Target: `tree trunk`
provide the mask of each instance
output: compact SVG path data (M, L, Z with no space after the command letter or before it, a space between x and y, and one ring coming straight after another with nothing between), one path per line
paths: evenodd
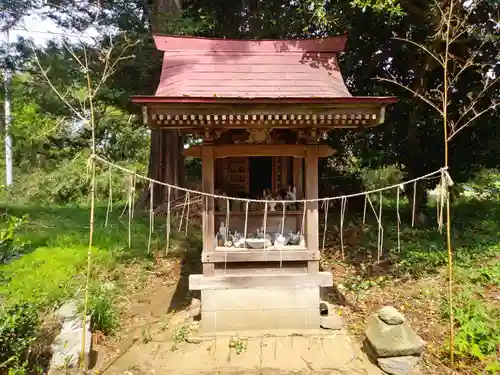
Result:
M148 172L149 178L176 186L182 186L184 178L184 155L182 154L183 144L183 138L177 130L152 130L150 140L150 154ZM181 16L182 9L182 0L157 0L153 14L153 33L161 33L163 20ZM158 184L154 184L153 198L155 207L163 203L166 199L167 187ZM141 202L147 204L149 195L149 186L147 186L142 198ZM178 197L180 192L176 189L171 189L171 199Z

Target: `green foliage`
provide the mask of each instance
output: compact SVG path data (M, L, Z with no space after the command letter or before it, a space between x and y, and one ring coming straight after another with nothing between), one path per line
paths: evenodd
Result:
M500 170L496 169L483 169L471 180L464 184L464 188L462 189L464 197L467 197L473 194L473 198L477 199L496 200L500 200ZM473 192L469 192L465 190L465 186L473 189Z
M477 366L480 361L483 374L494 374L498 365L495 359L496 350L500 344L500 312L496 306L497 302L495 294L500 284L500 263L497 259L500 255L500 233L497 226L500 221L500 201L496 200L485 201L481 200L459 199L453 209L452 231L455 291L453 301L453 309L456 325L454 352L461 366ZM431 217L428 228L411 228L403 221L401 233L401 248L399 252L396 246L397 232L392 225L385 234L385 242L390 249L392 263L396 274L418 277L435 273L442 272L448 261L445 238L435 228L435 217ZM353 280L355 290L361 290L374 286L377 279L362 277ZM442 306L443 319L449 319L449 307L447 299ZM369 226L368 231L373 244L376 233L376 227ZM395 220L392 209L385 213L384 220ZM347 288L354 288L346 283Z
M500 254L500 236L497 224L500 220L500 203L496 201L483 201L459 200L453 210L453 217L452 226L454 261L456 266L465 268L474 266L479 261L490 259ZM386 232L386 242L396 271L402 274L421 275L439 271L440 267L447 264L447 254L445 238L436 228L436 216L430 215L428 227L418 228L410 228L405 220L403 221L400 234L401 238L401 250L397 251L397 232L395 226L390 226ZM376 238L376 227L369 227L367 242ZM393 210L386 211L385 220L395 220Z
M53 306L71 297L84 278L83 270L86 264L87 247L83 245L74 245L70 247L40 247L18 259L1 268L3 282L0 286L0 292L7 300L16 302L29 301L38 306ZM100 261L104 261L106 251L97 248L94 254L94 259L99 265Z
M141 329L141 333L142 341L145 345L146 344L152 341L151 328L150 326L146 326Z
M454 349L457 366L477 370L482 374L497 374L499 362L495 359L500 342L500 311L497 307L498 289L500 285L500 233L497 226L500 221L500 201L496 200L459 199L453 207L452 232L454 289L453 308L455 319L455 336ZM409 224L409 211L408 207L400 212L403 220L401 226L401 249L397 250L397 231L394 224L384 225L384 244L389 250L392 275L417 278L434 274L437 280L445 279L448 257L445 236L436 229L435 215L430 215L428 226L413 228ZM383 283L385 278L372 273L369 267L362 264L357 275L347 278L344 284L347 289L356 292L356 298L363 298L363 291ZM363 244L357 249L372 248L377 238L377 227L371 215L365 229ZM384 206L383 223L395 222L396 218L393 205ZM447 297L443 296L441 311L443 320L449 320L449 307ZM443 357L448 354L443 346Z
M16 364L8 369L8 373L7 375L29 375L28 364L29 363L25 362L21 364Z
M483 301L477 299L474 294L478 292L466 288L455 295L453 309L456 324L455 347L454 347L457 357L465 361L475 360L482 361L489 359L493 359L500 344L500 327L498 323L500 320L500 311L494 306L490 306ZM449 306L445 303L443 309L444 318L449 319Z
M187 325L183 325L174 330L172 334L172 340L175 344L179 344L187 342L187 339L190 331L188 326Z
M475 272L471 273L471 282L476 283L483 285L490 285L500 287L500 262L496 262L495 264L489 266L483 267Z
M8 206L8 212L14 217L20 217L25 213L30 220L18 229L15 240L30 243L30 251L20 257L0 266L0 298L6 309L0 319L0 328L4 322L27 322L34 312L40 311L40 315L52 310L66 300L76 298L82 300L87 262L89 231L89 206L53 206L45 208L29 206ZM108 334L113 334L119 326L119 296L123 291L121 264L133 258L135 262L142 262L148 258L146 252L149 228L148 214L137 210L131 228L132 248L128 249L128 233L127 218L121 220L119 216L124 206L116 206L105 227L106 207L97 206L95 214L94 248L92 248L91 279L88 310L92 317L92 329ZM159 220L153 236L153 246L164 247L164 220ZM10 360L8 366L12 374L24 374L24 356ZM29 345L38 327L38 321L28 324L31 330L17 337ZM171 242L174 246L180 247L179 242L189 240L173 230ZM6 352L0 343L0 358ZM7 310L7 306L21 306L21 308ZM26 319L20 321L21 311L26 315ZM195 243L195 239L189 238L190 243ZM10 341L7 346L15 348Z
M5 200L9 200L18 203L32 203L37 202L50 205L63 205L69 202L76 204L87 204L90 192L89 152L83 152L70 160L64 160L54 169L50 171L38 169L33 170L29 178L24 178L17 183L15 189L11 192L4 191L0 196ZM96 162L96 197L98 202L107 202L111 183L111 192L114 205L119 204L127 201L129 192L129 177L118 170L111 170L111 182L109 169L106 165ZM139 163L129 163L123 165L126 169L134 170L140 173L145 173L146 166ZM137 181L136 189L141 190L141 181Z
M7 219L1 222L0 227L0 264L6 262L13 257L18 255L22 253L26 248L29 243L20 241L16 236L17 233L21 227L23 225L27 223L27 219L24 215L22 218L10 215L5 215Z
M352 4L363 9L370 8L380 12L385 11L389 12L392 16L401 16L404 14L403 10L401 6L397 0L352 0Z
M80 288L85 278L84 270L87 264L89 207L52 207L45 209L23 206L8 208L12 215L17 216L22 213L26 213L30 219L29 223L21 227L17 236L20 241L30 242L31 251L19 258L0 266L0 294L5 300L13 303L27 301L43 308L50 308L74 296L75 291ZM98 275L103 269L112 270L120 260L124 260L134 257L144 258L146 254L148 226L147 214L136 213L132 228L132 249L128 249L127 222L119 219L120 208L116 207L109 219L108 227L104 227L106 207L97 207L95 217L96 223L92 253L92 278ZM159 239L154 236L154 245Z
M241 338L237 337L238 338L232 338L229 342L229 348L234 349L236 354L239 355L245 350L246 350L247 344L246 340L245 343Z
M389 165L378 168L361 168L359 172L365 191L372 190L379 188L398 184L402 182L404 177L403 173L400 168L394 165Z
M36 307L29 303L22 303L8 306L0 310L0 364L8 362L9 367L22 367L21 364L25 358L26 352L29 346L35 339L39 321L38 313Z
M116 307L116 292L112 284L102 284L98 283L89 291L88 312L91 316L91 328L93 332L99 331L107 335L113 334L119 326L119 313Z

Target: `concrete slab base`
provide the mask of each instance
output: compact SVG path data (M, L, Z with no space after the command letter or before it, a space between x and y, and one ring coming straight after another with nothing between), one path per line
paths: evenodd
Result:
M319 287L297 288L267 288L201 290L201 328L204 333L229 331L256 330L297 329L318 329L320 325L320 312L319 308L320 298Z
M214 375L219 374L261 375L266 374L287 374L372 375L383 375L376 365L372 364L344 330L324 335L317 331L311 331L312 335L293 335L278 335L276 331L265 335L257 333L246 332L233 336L207 338L196 344L183 344L172 351L172 344L165 342L152 342L145 346L137 347L124 355L131 359L122 358L119 363L128 362L143 371L139 374L150 374L154 368L156 374L170 374L183 375L206 374ZM125 374L128 368L117 365L110 374Z

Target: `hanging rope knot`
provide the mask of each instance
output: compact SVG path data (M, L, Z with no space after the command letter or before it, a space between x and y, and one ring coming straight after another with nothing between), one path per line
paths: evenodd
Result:
M451 177L447 170L445 170L444 173L444 179L447 187L451 187L454 186L454 182Z
M450 193L449 192L449 188L453 186L454 184L453 180L448 172L448 167L444 167L440 169L441 173L441 179L439 185L439 190L436 199L438 213L437 217L438 221L438 227L440 231L442 231L443 225L444 210L444 206L445 202L449 202Z

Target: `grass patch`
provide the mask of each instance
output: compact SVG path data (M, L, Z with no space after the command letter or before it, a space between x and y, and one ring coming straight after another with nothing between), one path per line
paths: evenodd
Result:
M33 313L33 319L42 319L44 314L54 310L67 300L76 298L81 303L85 284L88 253L89 229L89 208L84 206L71 206L43 208L34 206L8 206L0 222L2 254L6 254L6 262L0 265L0 348L5 344L14 348L5 367L21 370L26 366L26 349L37 336L38 324L30 324L27 330L20 311ZM165 220L158 220L153 232L151 249L148 253L149 214L141 211L135 212L131 229L131 248L129 244L128 215L119 217L124 207L114 209L105 227L106 207L98 206L95 215L95 225L91 261L91 278L88 310L92 315L92 329L108 335L114 333L119 326L120 315L118 299L126 283L122 282L124 266L131 262L145 269L150 267L158 250L163 253L165 241ZM191 234L188 238L172 230L171 245L177 248L199 245L199 237ZM19 337L15 347L6 341L11 335L9 331Z
M84 280L87 261L89 234L89 208L80 206L44 208L27 206L23 207L8 207L8 217L25 217L25 223L16 231L16 241L26 244L22 256L0 266L0 294L5 302L29 301L43 308L52 307L75 294ZM103 272L110 273L118 266L131 260L142 262L146 265L150 263L158 249L164 249L164 223L158 222L153 234L151 250L148 254L149 215L139 211L135 212L131 230L131 249L128 243L128 214L120 219L121 209L116 209L110 216L108 223L105 227L106 207L97 207L95 215L95 228L92 252L92 279L98 279ZM192 244L186 242L184 235L172 230L171 246L183 246ZM190 235L189 242L199 242L199 236Z
M8 210L9 217L25 216L25 223L16 234L16 241L26 244L24 254L18 258L0 266L0 294L6 303L17 303L29 301L40 308L52 308L66 299L73 297L84 281L87 262L89 230L89 216L88 209L84 207L66 207L47 209L28 207L15 207ZM146 236L149 230L143 217L136 217L133 224L132 241L132 248L128 249L128 231L126 225L116 217L104 228L105 208L97 208L96 213L96 229L92 251L92 277L96 278L104 270L112 270L122 261L133 258L147 259Z
M500 263L497 257L487 262L481 261L469 267L455 267L456 280L453 309L456 326L456 333L454 349L460 367L469 368L476 363L481 363L483 374L497 374L500 370L500 362L497 357L500 346L500 311L498 307L500 279ZM449 320L449 305L447 300L443 305L442 312L444 318ZM496 245L497 256L500 255L500 245Z

